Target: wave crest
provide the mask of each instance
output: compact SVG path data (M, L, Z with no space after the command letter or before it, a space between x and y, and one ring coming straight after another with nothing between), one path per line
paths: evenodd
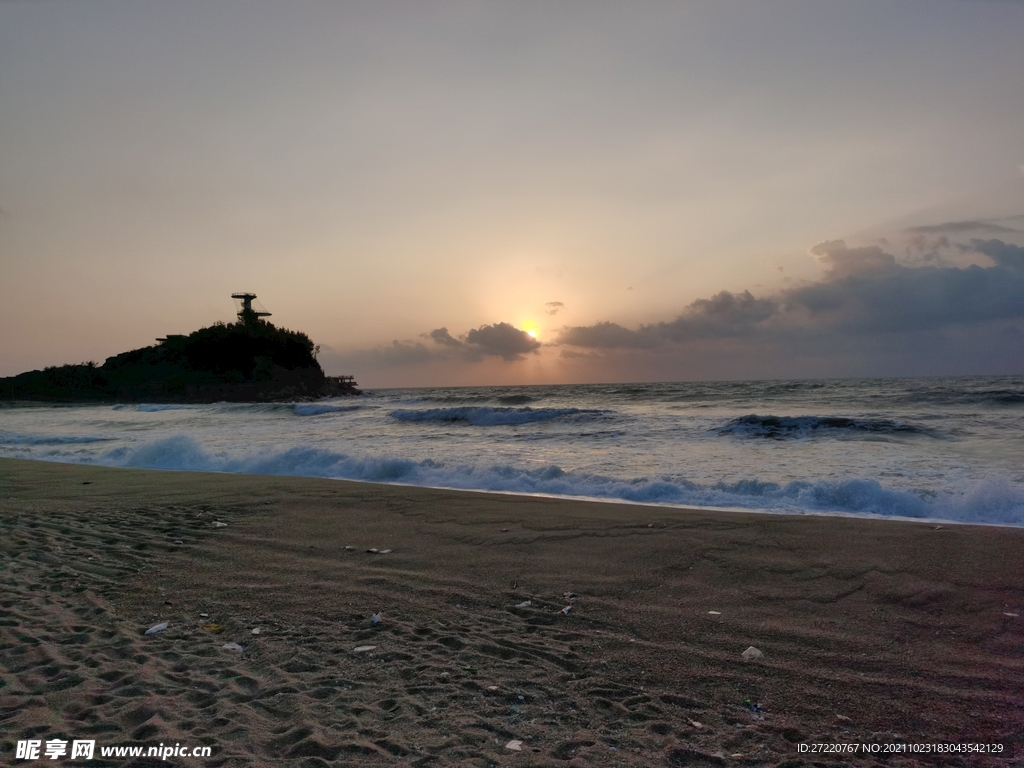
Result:
M419 409L401 409L393 411L390 415L397 420L412 422L463 422L476 426L515 425L571 417L593 418L603 415L603 411L586 409L568 408L552 408L464 406L465 407Z
M39 434L29 435L22 435L4 432L0 432L0 445L16 446L21 445L31 446L38 445L63 445L86 444L111 441L115 438L102 436L50 435Z
M295 414L299 416L312 416L330 413L340 413L354 411L361 407L357 405L343 406L320 404L311 403L313 404L296 404L293 408Z
M939 437L941 433L926 427L885 419L873 419L836 416L782 416L750 414L733 419L715 431L720 436L728 435L751 438L782 439L799 439L820 436L917 435Z

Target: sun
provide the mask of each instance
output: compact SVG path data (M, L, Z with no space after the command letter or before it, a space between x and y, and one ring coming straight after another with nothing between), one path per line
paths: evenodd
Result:
M536 339L537 335L537 331L533 329L527 331L527 333L531 338Z

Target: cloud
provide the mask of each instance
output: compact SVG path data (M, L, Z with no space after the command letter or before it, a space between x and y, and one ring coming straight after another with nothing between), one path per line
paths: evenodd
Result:
M843 240L822 241L810 249L810 253L816 256L821 263L827 267L826 279L839 279L852 275L887 269L895 265L895 258L882 250L881 246L869 246L854 248L848 248Z
M615 323L605 321L589 326L566 327L560 332L555 343L584 348L599 349L624 348L651 348L663 342L654 334L649 332L644 325L635 332Z
M971 244L974 250L992 258L997 265L1013 269L1024 270L1024 248L995 239L989 240L972 239Z
M642 325L634 331L608 320L587 326L565 327L555 343L583 349L648 349L674 344L728 338L784 347L797 341L808 345L814 337L823 348L840 345L853 334L893 334L979 326L996 321L1024 321L1024 248L997 240L972 240L971 247L995 260L996 266L905 266L878 246L848 247L842 240L822 242L810 249L827 270L821 280L758 298L749 292L735 293L723 291L710 298L694 301L674 320Z
M545 303L546 310L545 310L548 315L555 315L564 308L563 302L557 301L554 301Z
M423 363L436 359L436 355L432 349L421 343L415 342L405 342L394 340L392 344L374 348L357 353L356 356L360 361L365 360L374 364L388 367L393 366ZM339 357L348 357L343 355Z
M687 314L674 321L673 325L693 331L699 331L704 335L734 335L748 331L753 326L768 318L778 310L777 302L772 299L756 299L748 290L739 295L723 291L710 298L695 301L688 306Z
M462 342L452 337L446 327L441 327L430 332L429 337L435 342L444 346L457 347L462 346Z
M986 269L974 265L966 268L929 266L914 268L895 266L886 271L847 276L839 280L821 282L792 289L784 294L785 307L790 314L806 313L807 319L821 331L894 332L913 330L930 330L997 319L1024 318L1024 271L995 267Z
M458 338L452 336L447 327L441 327L420 335L424 339L429 339L431 343L394 340L391 344L356 351L343 355L334 355L331 359L348 366L354 365L375 368L388 368L438 362L478 362L487 357L499 357L507 361L522 360L524 355L538 350L542 345L523 331L503 321L492 325L483 325Z
M771 317L779 309L776 299L757 299L748 291L738 294L723 291L708 299L700 299L691 303L681 315L671 321L645 325L634 331L612 322L602 322L589 326L565 327L556 339L556 343L588 348L622 348L649 349L673 342L680 342L697 338L718 338L750 335L757 324Z
M492 325L484 325L476 329L471 330L466 336L466 344L474 346L481 354L497 356L509 361L521 359L524 354L534 352L540 348L541 344L524 331L517 328L508 323L502 322Z
M993 223L989 220L966 220L968 221L949 222L938 224L913 227L905 230L912 233L955 235L976 232L1007 233L1013 233L1020 230Z

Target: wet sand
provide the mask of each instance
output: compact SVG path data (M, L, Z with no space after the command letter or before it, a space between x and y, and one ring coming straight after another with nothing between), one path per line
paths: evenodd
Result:
M212 758L177 760L177 764L211 766L431 765L501 766L951 765L1020 765L1024 733L1024 533L1022 529L672 509L293 478L110 469L0 459L0 762L11 764L17 739L95 739L98 745L210 745ZM898 754L888 758L801 753L800 743L914 743L1015 741L1018 759ZM98 757L88 765L175 764ZM754 661L741 656L750 645L764 653ZM169 627L148 637L145 630L164 621Z

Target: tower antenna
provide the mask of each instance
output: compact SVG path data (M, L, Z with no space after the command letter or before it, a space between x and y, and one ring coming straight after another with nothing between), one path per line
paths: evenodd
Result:
M237 314L240 321L244 323L253 322L262 317L268 317L272 315L258 302L255 310L252 305L257 298L256 294L244 292L236 292L231 295L232 298L241 301L241 308Z

